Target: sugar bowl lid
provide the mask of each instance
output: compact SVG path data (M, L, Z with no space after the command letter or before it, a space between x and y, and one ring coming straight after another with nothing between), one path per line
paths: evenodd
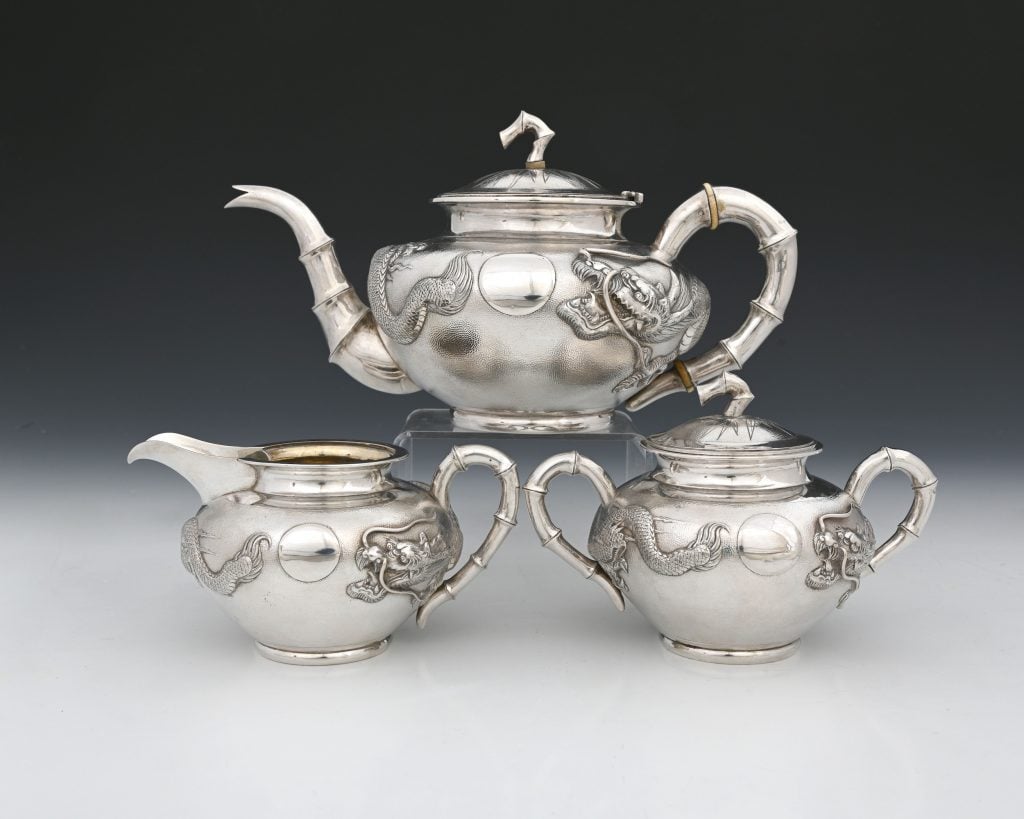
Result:
M507 147L520 136L528 132L534 133L534 142L524 168L499 171L480 178L469 184L435 197L433 201L440 204L488 204L492 203L607 206L630 208L642 203L643 194L627 191L616 194L588 178L572 172L547 167L543 154L555 133L541 118L522 111L514 122L499 133L503 147Z
M695 387L702 404L719 395L731 394L732 400L722 414L705 416L688 421L669 430L644 439L641 444L657 457L662 470L655 476L668 483L702 491L762 491L786 489L802 486L808 482L805 466L807 458L821 451L821 445L810 437L792 432L769 420L744 415L744 411L754 397L746 383L733 373L727 373Z

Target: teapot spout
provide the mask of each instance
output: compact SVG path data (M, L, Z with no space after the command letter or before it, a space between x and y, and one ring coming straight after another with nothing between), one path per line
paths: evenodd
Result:
M212 444L174 433L165 433L153 437L135 446L130 452L127 459L129 464L139 460L151 460L163 464L178 473L195 488L204 504L218 497L251 488L256 480L256 472L254 468L240 459L259 451L259 448L242 448Z
M300 260L306 269L315 298L313 310L320 322L330 348L330 361L367 386L388 393L412 393L420 389L408 376L386 348L370 311L351 287L343 273L333 248L333 239L327 235L310 209L296 197L273 187L237 185L242 194L226 204L225 208L246 207L264 210L279 216L292 228L300 248Z

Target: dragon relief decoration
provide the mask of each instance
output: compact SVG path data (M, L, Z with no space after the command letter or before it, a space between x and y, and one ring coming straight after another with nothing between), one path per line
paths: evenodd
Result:
M355 553L356 566L365 572L364 579L347 585L347 594L351 597L369 603L381 602L388 594L409 595L414 605L420 605L441 583L445 574L458 560L462 544L457 530L451 529L447 540L439 529L437 519L420 519L400 528L372 528L363 533L362 544Z
M826 519L849 517L849 513L822 515L813 538L813 548L822 562L806 575L805 582L808 587L815 590L827 589L840 579L848 581L851 587L838 600L837 607L841 607L859 586L861 573L875 553L875 536L869 521L862 517L853 527L841 525L835 522L826 523Z
M413 285L400 309L393 311L387 297L387 286L395 272L409 267L406 258L427 248L425 243L408 243L400 245L387 246L377 251L372 260L368 280L368 290L371 310L381 331L398 343L410 344L419 337L428 314L453 315L462 310L471 294L473 274L468 262L468 253L463 253L454 257L440 276L421 279Z
M562 302L557 308L557 315L569 324L576 336L583 340L594 340L614 335L623 337L634 346L635 362L633 371L613 388L617 392L643 384L673 361L678 353L689 348L703 332L710 314L710 300L706 287L696 279L688 284L673 272L671 284L667 292L660 283L650 281L628 266L616 268L593 257L595 253L638 261L650 261L647 257L602 250L582 249L572 263L573 273L589 288L586 294ZM667 355L655 356L654 345L679 338L678 342Z
M181 559L186 570L195 577L199 583L214 592L227 596L233 595L239 585L251 582L257 578L261 572L264 564L262 551L271 546L271 539L267 534L259 533L251 535L237 552L223 564L220 570L215 572L210 569L204 557L204 550L200 547L201 532L198 519L194 517L187 520L182 529L181 544Z
M707 571L718 565L722 557L723 541L729 530L724 524L711 522L702 526L690 542L672 551L662 551L657 544L656 518L646 507L638 505L621 506L612 505L605 508L596 523L590 539L589 551L605 570L620 590L629 591L624 575L628 572L627 548L634 544L644 563L655 573L666 576L679 576L691 571Z

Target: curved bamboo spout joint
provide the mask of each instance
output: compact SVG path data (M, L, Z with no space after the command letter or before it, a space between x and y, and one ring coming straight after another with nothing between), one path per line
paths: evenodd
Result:
M279 216L292 228L300 248L299 259L306 269L315 298L313 310L320 322L330 348L330 361L367 386L387 393L410 393L420 390L387 350L368 307L361 301L344 276L333 248L333 239L327 235L309 208L297 198L281 190L269 187L239 185L234 187L244 193L226 204L225 208L246 207L264 210Z

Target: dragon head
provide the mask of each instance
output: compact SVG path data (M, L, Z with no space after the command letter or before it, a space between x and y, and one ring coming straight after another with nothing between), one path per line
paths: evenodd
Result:
M571 325L581 338L594 338L622 331L642 343L658 342L669 339L681 331L688 315L687 289L676 281L668 293L662 284L650 280L630 267L615 268L597 259L588 250L581 250L573 261L572 268L574 274L589 288L585 294L565 301L559 308L559 315Z
M671 304L661 284L651 282L637 274L632 268L624 267L611 276L608 287L609 295L617 307L617 312L625 327L634 335L640 338L647 337L668 319L671 311Z
M369 569L376 575L383 569L383 580L387 588L415 595L419 592L429 591L436 586L451 560L451 553L440 533L431 538L422 530L416 539L403 539L389 536L380 543L370 544L357 550L356 563L361 569Z

